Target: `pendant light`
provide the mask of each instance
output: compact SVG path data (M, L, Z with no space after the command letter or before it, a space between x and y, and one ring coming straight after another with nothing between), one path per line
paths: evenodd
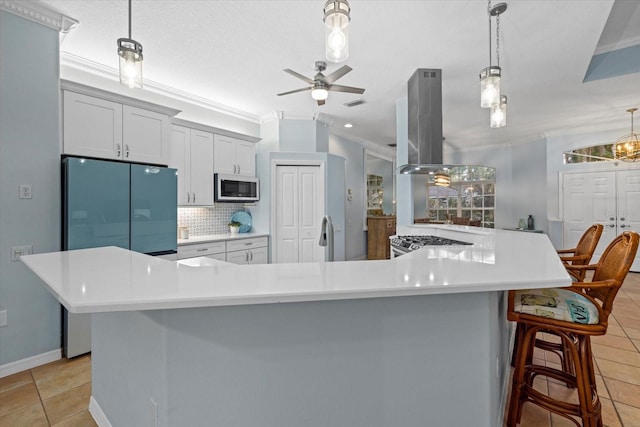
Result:
M347 0L328 0L325 4L324 9L325 37L325 42L326 60L333 62L341 62L346 60L349 55L349 33L348 28L350 21L350 7Z
M439 171L434 174L434 184L437 186L447 187L450 186L450 178L449 174L443 171Z
M499 65L499 15L506 11L507 7L507 3L499 3L492 7L490 0L488 3L489 27L489 66L483 69L480 73L481 99L481 108L491 108L493 104L499 103L501 94L500 88L501 74L501 69ZM491 34L492 24L491 19L494 15L496 18L496 44L497 66L493 66L492 61L492 55Z
M638 134L634 133L633 115L637 108L631 108L627 110L631 115L631 129L630 133L619 138L613 145L614 158L620 160L627 162L634 162L640 160L640 142Z
M498 128L506 126L507 95L500 95L500 102L496 103L491 106L490 123L490 128Z
M119 60L119 75L120 83L131 88L142 88L142 62L143 58L142 51L142 45L131 38L131 0L129 0L128 5L129 14L128 17L128 27L129 33L128 38L121 38L117 39Z

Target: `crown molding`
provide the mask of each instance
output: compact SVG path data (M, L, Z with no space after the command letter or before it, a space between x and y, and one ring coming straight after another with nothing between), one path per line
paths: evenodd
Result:
M144 90L184 102L211 110L230 116L238 118L254 123L260 123L260 117L256 115L218 103L212 100L192 94L146 78L144 80ZM60 56L60 65L78 70L96 76L110 80L118 81L119 77L118 70L100 63L63 51Z
M55 30L59 32L66 33L75 28L79 22L72 18L50 9L41 3L36 1L18 0L0 0L0 9Z
M640 36L636 36L638 37L634 37L618 41L617 42L597 47L594 52L594 56L602 54L611 52L622 49L638 45L640 45Z

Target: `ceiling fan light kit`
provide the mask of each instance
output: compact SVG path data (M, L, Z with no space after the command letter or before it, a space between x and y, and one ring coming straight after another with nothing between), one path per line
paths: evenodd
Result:
M277 96L281 96L310 90L312 98L316 101L319 106L324 105L329 91L361 94L364 93L365 89L354 87L338 85L333 83L353 69L349 66L345 65L332 73L326 76L322 73L326 68L326 63L322 61L316 61L314 67L316 74L313 78L309 78L290 69L284 69L285 72L306 82L310 86L303 88L297 89L277 94Z
M613 145L614 159L621 160L627 162L634 162L640 160L640 142L638 134L634 133L634 127L633 116L637 108L631 108L627 110L631 115L631 129L630 133L619 138Z
M336 62L343 62L349 57L349 34L350 12L350 7L347 0L328 0L323 8L324 14L323 20L325 24L325 53L327 61Z
M493 6L491 4L491 0L489 0L487 10L489 17L489 66L483 69L480 73L481 108L490 108L490 127L495 128L505 127L506 123L506 97L501 92L501 85L502 71L500 67L499 44L500 37L499 26L499 16L507 10L507 3L499 3ZM492 65L492 47L491 43L492 33L492 17L496 17L496 48L497 66Z
M128 38L120 38L117 40L119 60L119 79L120 83L131 88L142 88L142 62L143 58L142 51L142 45L131 38L131 0L128 1L128 25L129 33Z

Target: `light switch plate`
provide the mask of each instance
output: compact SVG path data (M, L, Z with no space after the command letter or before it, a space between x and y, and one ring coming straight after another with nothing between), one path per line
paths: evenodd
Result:
M33 253L33 246L31 245L25 245L23 246L19 246L11 247L11 261L18 261L21 256L25 255L29 255Z

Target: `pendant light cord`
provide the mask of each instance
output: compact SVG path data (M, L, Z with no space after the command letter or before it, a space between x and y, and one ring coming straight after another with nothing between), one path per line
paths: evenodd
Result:
M497 64L498 68L500 65L500 49L499 51L500 43L500 30L499 19L500 14L496 15L496 48Z
M131 39L132 38L131 33L131 27L132 29L131 20L131 15L132 17L131 11L132 7L131 6L131 0L128 1L129 5L129 15L128 13L129 21L128 27L129 33L129 39Z
M492 42L491 44L492 36L492 31L491 12L491 0L488 0L487 12L488 16L489 28L489 67L493 66L492 65Z

